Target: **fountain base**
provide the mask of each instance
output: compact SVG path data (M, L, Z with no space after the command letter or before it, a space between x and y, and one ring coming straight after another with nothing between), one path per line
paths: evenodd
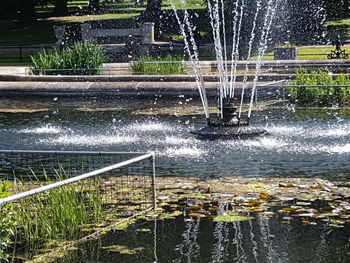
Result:
M195 135L198 139L207 140L222 140L247 139L259 136L267 135L268 134L267 130L251 127L247 125L245 126L234 126L230 127L218 126L217 127L213 126L206 126L200 129L195 131L191 131L191 133Z
M266 130L252 127L249 126L249 119L246 121L242 121L240 117L237 113L237 107L235 107L232 100L226 99L223 104L222 113L221 119L212 123L210 119L207 119L207 126L195 131L190 132L195 135L198 139L209 140L215 140L238 139L245 139L254 137L259 136L267 135L268 133Z

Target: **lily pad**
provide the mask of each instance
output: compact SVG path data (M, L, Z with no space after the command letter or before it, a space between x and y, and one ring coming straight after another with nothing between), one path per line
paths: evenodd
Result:
M151 232L151 229L143 228L139 229L137 229L137 232Z
M133 248L129 248L125 246L119 245L111 245L113 246L102 247L102 249L107 250L111 252L113 252L126 255L132 255L137 253L143 250L145 248L141 247Z
M160 215L159 219L175 219L176 217L181 215L183 213L180 211L174 211L170 213L164 213Z

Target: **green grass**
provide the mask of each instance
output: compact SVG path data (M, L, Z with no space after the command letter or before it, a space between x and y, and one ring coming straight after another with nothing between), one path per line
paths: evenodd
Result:
M335 20L328 21L327 20L326 25L346 25L350 26L350 18L345 18L347 19Z
M320 47L314 46L316 47L298 47L298 60L327 60L327 54L329 54L331 50L334 50L334 46ZM22 62L19 61L19 52L0 52L0 66L7 66L26 65L30 65L30 55L33 55L37 53L27 52L23 52L22 56L24 57ZM213 60L215 57L214 53L209 51L200 51L200 60ZM263 60L273 60L273 52L269 52L264 56ZM350 46L341 47L350 55ZM181 56L184 54L180 52L174 53L173 51L172 56ZM252 60L256 60L258 58L253 56ZM169 52L165 53L168 54Z
M206 1L202 0L188 0L186 1L187 5L187 9L197 10L200 9L206 9L207 5L206 6ZM163 10L172 10L172 8L170 4L170 1L163 0ZM182 1L178 0L174 0L174 3L176 7L178 10L183 9L181 4L180 2Z
M40 245L51 239L62 240L69 240L77 238L81 235L80 231L84 226L84 224L97 223L103 218L102 211L102 198L99 189L99 179L89 179L78 184L74 184L61 187L29 197L23 199L19 201L15 208L16 214L16 221L18 225L18 231L17 235L18 240L25 240L25 244L26 248ZM55 180L59 181L67 178L67 175L63 172L58 171ZM52 183L51 179L45 176L46 172L44 170L44 174L46 183ZM36 179L32 179L37 183Z
M185 66L182 62L182 59L179 57L174 57L170 55L167 56L163 58L143 57L141 58L131 66L133 71L133 73L137 74L152 75L161 75L180 74L184 74L185 70Z
M81 13L86 13L88 10L88 1L68 1L67 8L68 6L68 12L73 14L76 13L80 12ZM54 5L50 4L46 6L38 6L36 7L36 11L39 15L46 14L51 14L54 10Z
M343 39L349 41L350 39L350 18L346 18L346 19L335 20L327 21L326 24L328 26L328 30L330 33L331 38L335 39L337 36L338 35L342 36Z
M126 20L131 19L141 14L145 9L146 5L140 6L135 5L133 0L127 0L119 2L109 3L106 1L101 1L102 11L100 15L87 15L88 1L68 1L68 9L72 16L56 17L49 18L52 14L54 6L53 5L43 6L38 6L36 9L40 18L37 23L29 24L22 24L17 22L0 20L0 35L5 37L0 37L0 45L22 45L45 44L55 43L57 41L54 35L53 29L53 25L58 25L77 22L106 20ZM203 9L206 7L201 4L204 0L190 0L188 3L188 9ZM163 9L170 11L171 7L168 1L164 1ZM179 8L180 4L180 0L175 0L175 3ZM126 23L120 21L122 25Z
M88 9L88 0L83 1L68 1L68 10L73 15L62 17L51 17L54 6L52 4L44 7L38 5L37 10L40 18L39 21L33 24L21 24L17 22L9 21L0 21L0 35L5 37L0 38L0 45L21 45L44 44L51 44L57 42L53 30L53 25L57 25L77 23L88 21L96 21L97 26L106 26L110 25L117 28L127 28L132 26L136 23L134 18L141 14L146 9L146 2L142 5L135 5L134 0L110 1L101 0L101 14L97 15L87 15ZM165 22L161 30L162 34L156 31L156 35L160 36L170 36L176 40L181 40L183 36L179 36L177 24L174 22L172 9L169 0L163 0L163 9L168 19L169 23ZM326 48L320 47L303 47L299 48L298 57L299 60L327 59L327 55L332 48L331 46ZM334 34L341 31L348 35L348 39L350 39L350 18L346 19L330 21L326 23ZM206 15L206 1L202 0L187 0L187 7L192 13L195 12L201 17ZM204 43L211 40L210 25L205 23L200 23L199 28L201 36L200 41ZM216 56L211 52L201 52L200 56L202 60L212 60ZM3 55L0 52L0 65L6 65L25 64L15 60L11 63L2 59ZM265 55L264 60L273 60L273 53L270 52ZM182 8L179 0L174 0L175 4L178 9ZM347 52L350 53L350 47L346 47ZM194 18L199 22L200 18ZM252 60L257 59L254 56Z
M298 47L298 55L297 59L300 60L328 60L327 55L335 48L332 46L315 46L313 47ZM263 60L273 60L273 52L267 52L264 57ZM350 54L350 46L345 46L341 49L345 49L348 54ZM252 57L252 61L257 59L256 55L255 57Z

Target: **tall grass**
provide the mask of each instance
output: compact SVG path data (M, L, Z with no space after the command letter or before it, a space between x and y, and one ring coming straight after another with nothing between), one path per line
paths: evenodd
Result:
M103 48L88 41L87 42L79 43L70 48L66 48L61 51L57 50L52 51L48 51L43 50L36 55L31 57L33 72L34 74L47 75L90 75L97 74L98 72L97 68L101 68L102 64L106 61L106 56Z
M146 57L142 57L138 59L138 61L132 64L131 67L134 73L138 74L151 75L158 75L181 74L185 74L185 65L180 57L174 57L170 55L165 56L167 57L162 58Z
M97 223L102 219L102 199L99 188L99 179L89 179L81 182L53 189L47 192L41 193L31 197L25 198L20 201L16 211L17 218L17 222L19 226L19 238L24 239L27 246L33 246L54 238L68 240L77 237L84 224ZM61 180L65 179L66 175L59 174L56 179Z
M290 83L290 87L288 88L288 92L292 101L302 105L321 105L328 106L336 104L341 105L346 104L350 102L350 87L332 87L332 85L349 85L350 80L348 76L342 74L335 78L330 74L326 71L319 70L311 71L311 72L304 68L300 68L296 70L296 80ZM293 87L293 85L306 85L312 87L298 87ZM329 85L329 87L313 87L312 85L318 86L319 85Z

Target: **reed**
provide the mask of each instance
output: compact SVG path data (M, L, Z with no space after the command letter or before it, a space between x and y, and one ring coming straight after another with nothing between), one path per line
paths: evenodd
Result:
M77 183L50 190L50 191L38 194L34 196L22 199L19 203L16 212L16 217L19 228L18 234L20 239L24 239L26 246L31 246L40 244L50 239L60 239L67 240L79 237L79 233L84 224L98 223L103 218L102 209L102 199L99 188L100 179L90 179ZM63 180L68 176L61 173L56 176L55 180Z
M167 57L161 58L147 57L143 57L139 58L137 62L136 62L131 65L133 72L137 74L152 75L160 75L181 74L185 74L185 65L180 57L176 57L169 55L165 56Z

